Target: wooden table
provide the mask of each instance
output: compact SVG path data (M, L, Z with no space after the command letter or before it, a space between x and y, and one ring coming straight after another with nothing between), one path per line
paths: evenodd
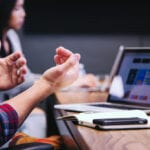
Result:
M83 139L89 150L128 150L149 150L150 148L150 131L149 129L137 130L127 130L101 131L103 130L99 131L94 129L91 129L86 127L76 126L78 132L79 132Z
M56 93L57 102L60 104L76 103L96 102L101 102L99 101L103 102L106 101L108 94L108 92L78 92L80 91L76 92L71 92L71 91L69 92L60 92Z
M91 150L150 150L150 129L122 130L112 130L106 131L102 130L98 130L87 127L76 125L74 124L70 121L61 121L62 124L57 126L59 129L61 134L65 136L69 136L72 140L71 146L68 146L68 149L72 149ZM94 98L97 102L99 100L103 101L107 98L107 93L89 93L89 96L88 93L82 93L82 96L84 95L85 97L80 97L80 100L84 100L81 102L89 102L89 100L94 101ZM79 102L79 100L76 96L78 95L71 93L68 94L70 95L65 95L65 93L57 93L56 96L58 100L59 103L67 103L74 102L72 103ZM62 115L67 112L63 111L60 111L56 110L57 112L57 116ZM58 122L57 120L57 124L60 124L59 120ZM72 99L69 97L73 95ZM66 129L65 131L63 127L63 125ZM85 99L88 98L90 99Z

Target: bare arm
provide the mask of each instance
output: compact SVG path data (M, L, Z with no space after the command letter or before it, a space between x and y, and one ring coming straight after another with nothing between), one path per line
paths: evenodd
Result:
M57 65L58 66L56 66L45 71L40 79L35 82L32 87L31 87L24 92L6 102L7 103L11 105L17 112L19 117L19 124L21 124L27 116L36 105L37 104L45 98L54 92L55 92L61 88L68 85L72 83L77 79L78 75L78 71L80 56L79 54L74 54L71 52L61 47L56 50L55 61Z

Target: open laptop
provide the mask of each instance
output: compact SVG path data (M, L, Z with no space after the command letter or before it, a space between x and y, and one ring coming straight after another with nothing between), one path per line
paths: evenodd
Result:
M125 47L121 46L119 49L118 53L111 72L112 83L109 91L109 95L106 102L87 103L67 104L58 104L53 107L57 109L62 109L64 110L81 112L88 111L99 112L103 112L121 110L125 110L138 109L143 110L147 113L150 113L150 47Z

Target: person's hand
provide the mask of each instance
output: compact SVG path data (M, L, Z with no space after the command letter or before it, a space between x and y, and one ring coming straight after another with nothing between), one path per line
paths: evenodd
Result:
M45 71L42 77L43 80L51 86L52 86L51 89L53 89L54 92L65 86L67 86L71 84L78 78L79 70L79 65L80 55L78 54L74 54L70 51L62 47L60 47L56 49L56 55L54 57L55 63L58 64L54 67Z
M26 72L26 68L24 66L26 63L25 57L24 59L19 52L16 52L4 58L0 58L0 90L4 90L12 88L16 86L17 85L21 84L24 80L24 76Z

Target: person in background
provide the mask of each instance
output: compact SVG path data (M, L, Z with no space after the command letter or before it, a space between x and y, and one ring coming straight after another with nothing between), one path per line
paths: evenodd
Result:
M19 30L23 26L26 14L23 5L24 7L24 0L0 0L0 57L5 57L17 51L21 52L23 56L23 53L20 41L18 36L16 30ZM46 136L46 133L47 123L45 111L39 107L36 107L33 111L28 117L24 123L20 128L19 131L21 131L33 136L42 138ZM26 64L27 72L25 76L25 82L9 90L1 91L0 92L0 102L2 102L6 100L15 96L21 92L32 86L35 81L40 78L40 76L42 75L33 73Z
M78 78L79 69L79 65L80 55L78 54L74 54L70 51L62 47L60 47L56 49L56 54L54 57L55 63L58 64L54 67L46 70L40 78L29 88L23 92L12 98L0 104L0 146L7 142L15 133L16 132L18 127L23 123L34 107L41 101L51 94L61 89L62 88L71 84ZM24 75L26 71L23 65L25 65L25 60L21 59L22 60L18 60L20 56L19 54L13 54L5 58L1 58L0 61L0 77L1 75L0 82L0 86L1 90L13 87L19 84L24 81ZM8 79L4 84L3 79Z
M24 8L24 0L0 0L0 44L1 42L0 51L0 57L5 57L16 51L20 51L23 55L23 53L20 41L16 31L22 28L22 27L24 23L26 14ZM46 116L45 111L42 111L42 109L37 109L37 107L36 107L26 120L22 125L18 131L21 131L26 133L31 136L40 137L42 138L46 136L47 127ZM25 82L18 86L12 89L3 91L0 91L0 100L1 102L5 100L13 97L21 92L22 92L31 86L32 86L35 81L40 78L41 74L36 74L31 71L27 65L26 64L27 72L25 78ZM79 80L74 84L80 86L91 86L95 85L95 80L93 76L92 75L88 75L86 76L80 76ZM82 75L83 73L83 68L82 70ZM48 115L47 118L49 117Z

